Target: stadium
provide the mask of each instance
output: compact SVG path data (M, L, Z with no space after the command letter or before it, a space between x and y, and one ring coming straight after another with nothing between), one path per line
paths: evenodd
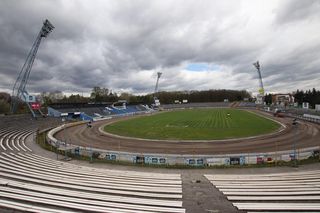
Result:
M15 82L11 82L13 87L11 95L0 94L0 212L9 213L31 212L56 213L87 212L133 213L160 212L176 213L225 212L229 213L260 212L320 212L320 92L315 89L304 92L266 94L262 76L264 70L259 61L248 64L258 77L255 81L259 85L254 96L245 90L218 89L186 90L174 91L170 90L176 81L170 81L170 73L154 69L152 79L137 81L138 87L142 87L148 80L153 89L147 94L136 95L123 92L120 96L108 89L94 86L90 98L79 94L56 98L46 94L38 95L29 93L29 88L35 85L32 70L41 43L56 30L54 25L46 18L39 32ZM37 78L47 82L46 87L50 87L50 83L59 84L55 76L42 76L38 74ZM110 78L126 86L129 82L126 78L119 79L111 73ZM94 78L84 79L89 82L99 77L99 71L95 71L90 74ZM168 90L162 88L162 79L167 74ZM60 85L69 84L68 77L62 76L67 80ZM73 74L71 79L76 79L78 74ZM48 51L41 56L46 59ZM202 75L198 69L195 75ZM84 82L78 79L79 85ZM55 96L61 96L60 91ZM265 81L271 83L270 78Z
M23 115L6 116L1 119L1 196L1 207L9 213L11 208L18 212L82 212L201 212L203 208L214 208L224 212L240 212L288 209L319 210L316 202L318 189L314 187L318 180L318 164L301 170L279 167L273 169L273 174L269 171L249 170L254 174L247 175L248 169L229 171L227 175L223 170L203 169L218 166L230 167L252 165L280 165L287 161L292 165L317 155L319 148L319 127L318 120L287 114L276 118L272 113L259 110L248 103L237 103L237 108L232 104L223 102L219 103L191 103L178 107L174 105L164 105L161 112L134 107L138 113L129 112L115 113L116 117L96 117L97 121L88 120L72 122L61 121L61 117L52 117L32 119ZM195 113L206 113L213 112L221 116L220 122L215 124L220 131L234 125L244 125L247 121L227 124L225 120L234 117L240 112L240 121L249 114L259 122L266 121L267 131L246 135L230 137L235 131L223 133L223 139L199 137L191 141L170 136L165 139L134 138L104 131L106 127L119 124L133 121L136 129L135 120L149 118L143 129L155 120L158 124L163 115L174 113ZM128 162L141 165L174 166L181 169L183 165L200 169L167 170L163 169L137 167L129 168L120 166L121 162ZM96 114L96 110L81 108L82 117L87 118ZM116 162L104 168L96 168L97 162ZM86 156L92 164L78 163L79 156ZM39 140L51 146L48 151L39 146ZM75 112L65 113L71 109L61 109L63 115L75 116ZM175 116L169 115L171 125L176 125ZM299 125L295 126L292 122L292 116L298 118ZM208 197L211 199L201 205L195 203ZM193 187L205 194L192 194ZM219 198L219 205L207 204ZM179 127L186 128L178 115ZM198 122L199 115L190 117ZM46 140L42 135L46 132ZM258 125L254 121L252 125ZM206 125L200 125L203 129Z
M291 161L295 151L298 159L306 159L314 155L318 149L319 130L317 124L305 122L295 127L292 121L292 117L275 117L270 113L258 111L256 108L241 110L227 107L229 103L211 103L209 108L205 103L196 109L176 109L173 112L169 105L168 112L161 111L152 116L150 111L143 115L118 116L113 119L109 118L91 123L91 127L88 128L87 122L81 122L77 125L73 124L70 128L59 127L49 132L49 140L53 145L58 141L71 140L73 145L65 147L74 153L88 155L87 147L100 154L102 158L113 156L114 160L144 163L167 164L176 164L215 165L254 164L269 161ZM186 113L192 117L186 121L192 124L195 118L199 118L199 114L193 115L194 111L204 113L206 119L209 112L215 112L226 113L220 120L215 119L217 127L209 127L209 131L205 131L208 124L199 126L201 130L187 127L180 117L176 118L171 114L181 113L184 118ZM226 122L236 116L241 111L239 119L240 123L228 124L232 127L227 127ZM261 125L262 133L252 133L250 125L257 126ZM248 111L251 116L253 112L260 117L249 118L252 124L242 118L248 118ZM163 127L158 126L165 115ZM138 135L130 138L130 132ZM210 133L214 133L211 137L217 137L210 140ZM139 118L144 125L138 124ZM184 104L185 108L193 105ZM109 129L117 131L109 133ZM230 138L233 134L240 135ZM175 119L179 120L178 127ZM231 124L238 127L233 129ZM263 126L261 121L266 122ZM249 125L246 129L245 123ZM140 134L139 128L143 130ZM208 122L204 119L203 123ZM148 138L139 138L144 136ZM245 130L249 130L248 134ZM120 135L123 133L128 135ZM186 139L182 137L190 137Z

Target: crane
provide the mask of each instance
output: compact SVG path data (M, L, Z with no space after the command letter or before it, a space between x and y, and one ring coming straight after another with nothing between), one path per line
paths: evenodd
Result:
M54 27L47 19L43 22L43 26L38 34L36 39L31 49L28 54L27 58L14 84L12 92L12 96L11 105L10 109L11 113L16 113L18 104L21 100L26 103L33 117L37 117L33 109L35 104L36 108L40 111L39 107L40 106L35 103L36 101L34 96L30 96L26 89L26 85L27 85L32 67L39 47L41 42L42 38L46 38L50 32L54 29Z

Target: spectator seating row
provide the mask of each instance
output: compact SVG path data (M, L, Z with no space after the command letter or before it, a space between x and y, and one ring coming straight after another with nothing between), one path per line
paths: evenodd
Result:
M205 175L206 178L226 196L228 200L232 202L234 206L241 210L252 212L262 211L291 212L305 212L307 211L320 212L320 170L312 170L310 171L306 171L270 174L248 175Z
M113 106L105 108L105 111L109 112L106 114L113 115L129 114L136 113L146 111L146 108L141 106L142 105L134 105L136 106L131 106L121 107L121 108L119 107L115 107Z
M257 105L253 102L240 102L238 106L239 107L256 107Z
M70 211L101 212L185 212L180 201L182 197L181 180L180 175L134 172L111 170L94 169L82 167L49 159L30 153L13 153L1 152L0 157L0 207L3 200L8 200L45 208L49 206L56 208Z
M135 106L117 107L112 106L104 107L93 107L73 108L65 108L57 109L59 112L64 113L81 112L91 117L103 117L115 115L129 114L147 111L148 109L141 105L133 105Z
M28 129L24 130L1 129L0 132L0 150L5 151L22 151L27 152L27 151L31 152L32 150L26 146L25 141L26 137L27 137L33 134L33 131Z
M54 160L34 154L28 145L30 138L37 128L34 122L25 120L24 127L7 126L0 121L0 208L11 209L15 211L32 212L59 212L63 213L76 212L118 212L122 213L137 212L186 212L182 205L182 183L180 174L168 174L101 169L79 166L69 163Z

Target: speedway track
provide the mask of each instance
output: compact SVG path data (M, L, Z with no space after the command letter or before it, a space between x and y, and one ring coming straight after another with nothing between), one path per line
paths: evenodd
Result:
M201 141L186 141L144 140L140 140L132 138L123 138L101 133L99 128L111 122L118 120L130 119L132 117L125 117L97 122L93 123L92 128L88 128L85 124L71 127L66 130L66 135L62 131L57 133L55 137L63 141L65 136L69 143L83 146L108 150L129 152L142 153L182 154L204 154L208 155L215 154L257 153L262 152L283 151L292 149L295 141L297 149L311 147L320 146L320 125L312 123L300 121L298 127L292 127L292 118L277 118L273 117L269 114L255 111L255 112L280 122L286 126L286 127L283 131L261 136L250 138L227 140Z

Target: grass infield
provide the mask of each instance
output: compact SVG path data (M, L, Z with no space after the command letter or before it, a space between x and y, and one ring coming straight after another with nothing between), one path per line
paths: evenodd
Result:
M132 137L148 139L160 139L183 140L208 140L227 139L260 135L272 132L278 129L281 126L275 122L256 114L242 110L232 109L194 109L190 110L171 111L148 116L139 117L123 121L121 121L105 126L104 129L107 132L118 135Z

